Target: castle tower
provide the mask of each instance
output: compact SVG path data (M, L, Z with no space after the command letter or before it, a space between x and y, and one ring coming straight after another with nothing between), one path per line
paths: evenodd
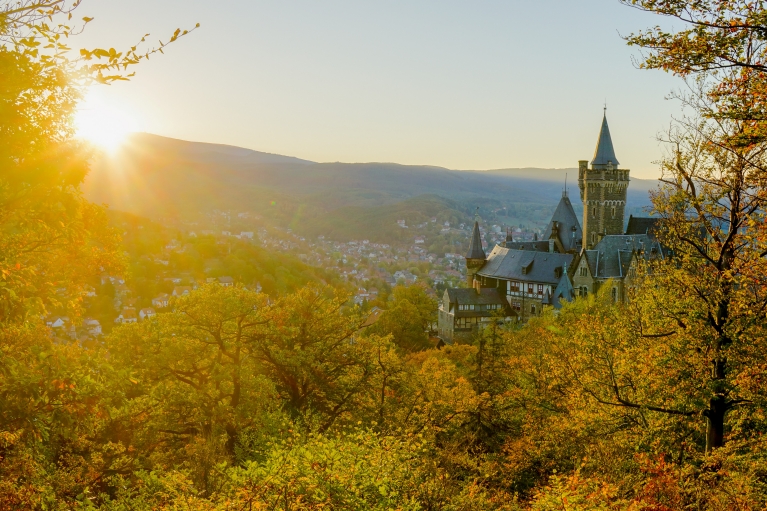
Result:
M581 198L584 206L582 227L583 237L583 249L592 249L604 235L622 234L624 230L624 214L626 202L627 188L629 184L629 170L618 168L619 163L616 157L610 134L605 112L599 137L590 169L588 160L579 161L579 185Z
M486 255L483 249L478 221L475 221L468 251L466 255L467 275L467 281L468 287L474 287L474 279L475 275L482 267L486 261Z

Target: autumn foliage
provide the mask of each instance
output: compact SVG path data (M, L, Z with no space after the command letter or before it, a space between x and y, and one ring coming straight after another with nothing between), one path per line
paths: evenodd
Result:
M672 256L643 266L626 304L616 304L606 290L543 313L521 328L499 321L476 333L470 343L435 348L426 334L437 306L423 286L397 287L375 323L340 290L318 284L271 296L240 286L206 285L171 302L170 311L143 322L120 326L100 342L86 345L56 335L40 320L50 310L66 310L75 319L81 314L83 285L90 276L124 266L119 237L108 225L103 210L84 200L78 188L88 168L88 150L72 141L71 115L85 81L112 81L153 52L88 50L71 60L61 34L75 35L71 26L45 24L47 19L71 18L77 3L29 1L0 4L0 371L0 510L308 510L331 509L473 510L755 510L767 507L766 403L767 314L764 145L761 134L764 9L760 2L623 2L690 22L691 30L671 35L654 29L628 38L649 51L645 65L699 78L681 98L697 115L679 122L668 132L662 183L653 197L654 212L661 220L656 235Z

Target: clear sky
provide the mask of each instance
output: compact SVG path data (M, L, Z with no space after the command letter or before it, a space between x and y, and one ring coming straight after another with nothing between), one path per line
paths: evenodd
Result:
M99 100L132 115L139 130L187 140L223 143L318 161L370 162L375 161L434 165L457 169L536 167L557 168L577 166L577 160L592 158L605 101L617 157L637 177L654 177L661 150L656 137L680 106L663 98L681 82L660 72L637 70L631 58L638 50L627 47L620 36L663 21L622 5L616 0L268 0L86 0L77 13L96 18L74 45L128 47L149 31L151 42L199 22L202 27L138 68L134 80L93 91Z

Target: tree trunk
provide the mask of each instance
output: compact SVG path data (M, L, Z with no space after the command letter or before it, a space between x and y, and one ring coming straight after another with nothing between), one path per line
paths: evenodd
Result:
M727 399L722 387L723 387L726 374L726 359L720 358L714 362L712 370L712 377L714 381L714 389L716 393L709 401L709 407L704 414L707 418L706 453L710 454L713 449L724 446L724 428L725 416L727 409Z
M233 388L230 400L230 406L236 418L241 397L242 385L240 373L240 348L238 347L233 361L234 367L232 378L232 384ZM227 434L226 449L229 455L234 459L236 443L238 438L238 432L237 421L226 424L225 429Z
M238 436L238 432L236 427L233 423L228 423L225 427L227 438L225 446L227 454L234 459Z
M706 453L710 454L714 448L722 447L724 444L724 423L726 408L726 402L724 396L711 397L709 408L706 412L707 422Z

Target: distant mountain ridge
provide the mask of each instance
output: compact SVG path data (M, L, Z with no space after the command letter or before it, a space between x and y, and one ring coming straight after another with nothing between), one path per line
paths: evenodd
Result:
M84 185L85 196L98 203L105 203L114 209L150 217L165 216L191 217L213 209L249 211L267 216L278 224L291 225L300 232L305 224L313 229L327 229L332 223L333 214L350 214L344 208L370 208L393 204L422 195L447 199L446 206L463 215L475 206L502 207L509 205L541 212L531 221L543 223L557 203L567 180L570 196L575 207L581 207L577 185L577 169L503 169L480 171L446 169L441 167L382 163L317 163L297 158L224 145L185 141L143 133L133 135L118 154L96 158ZM649 205L648 191L656 186L657 181L632 179L628 194L629 211L638 211ZM428 205L431 215L434 210L434 199L410 203ZM353 228L356 233L365 227L360 225ZM342 223L351 226L349 218Z
M294 157L262 152L230 145L201 142L193 142L146 133L134 133L129 138L128 143L135 146L140 146L147 150L161 151L167 154L172 154L180 158L187 158L221 160L239 163L274 164L311 164L315 162Z

